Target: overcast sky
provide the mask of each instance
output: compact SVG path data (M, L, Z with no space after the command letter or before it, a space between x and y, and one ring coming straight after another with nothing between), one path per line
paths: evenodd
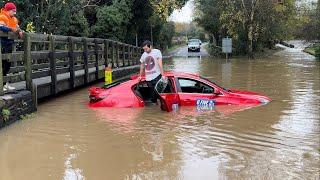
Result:
M186 3L186 4L182 9L178 10L174 10L174 11L170 17L169 16L169 20L171 20L175 22L188 22L188 23L192 21L192 13L194 8L193 3L193 1L191 0Z

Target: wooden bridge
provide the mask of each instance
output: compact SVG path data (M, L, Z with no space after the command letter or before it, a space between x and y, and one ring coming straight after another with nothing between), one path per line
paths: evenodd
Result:
M142 49L139 47L106 39L50 35L44 34L25 33L23 39L19 40L13 34L0 32L0 37L6 37L14 39L13 52L9 54L0 54L0 95L4 95L3 86L3 82L9 82L18 89L27 89L33 93L36 99L56 94L60 92L84 85L90 82L95 81L104 77L104 69L108 66L114 69L127 68L139 64L139 59ZM2 63L2 59L7 59L12 63L9 75L3 76Z

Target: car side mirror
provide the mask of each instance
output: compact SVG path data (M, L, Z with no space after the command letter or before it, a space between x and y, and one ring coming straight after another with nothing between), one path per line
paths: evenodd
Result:
M216 95L221 95L221 92L218 90L214 90L213 94Z

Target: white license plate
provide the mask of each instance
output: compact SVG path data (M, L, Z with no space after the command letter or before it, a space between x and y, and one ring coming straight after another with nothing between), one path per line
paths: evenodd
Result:
M199 99L196 101L196 105L197 107L203 109L201 108L207 109L211 109L213 108L215 104L214 100Z

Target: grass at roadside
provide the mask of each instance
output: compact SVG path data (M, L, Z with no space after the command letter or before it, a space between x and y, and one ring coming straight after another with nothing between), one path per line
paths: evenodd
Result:
M174 45L169 48L163 51L164 56L165 55L168 55L172 53L180 47L184 46L182 45Z

